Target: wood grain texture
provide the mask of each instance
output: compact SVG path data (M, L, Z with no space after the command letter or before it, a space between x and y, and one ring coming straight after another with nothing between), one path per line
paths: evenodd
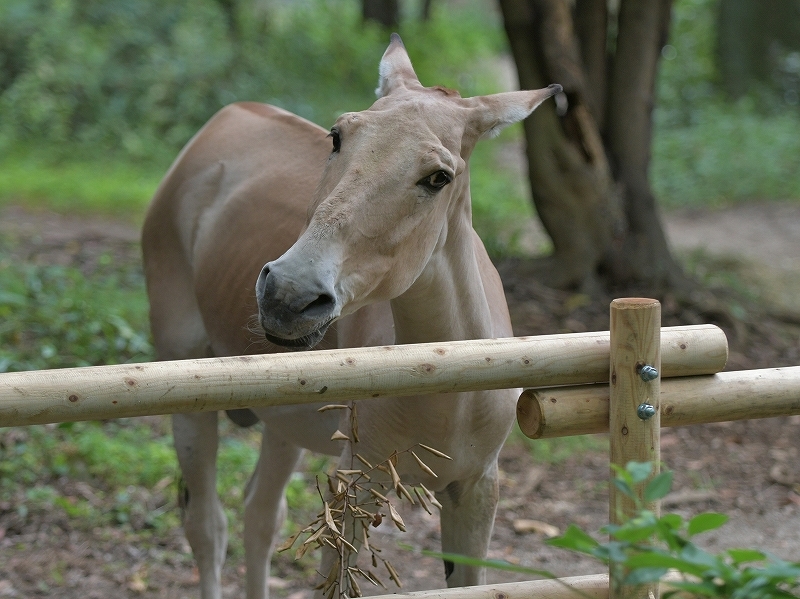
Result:
M408 345L159 362L0 374L0 426L10 426L279 405L326 402L340 400L505 388L554 386L608 381L609 332L587 333ZM673 375L708 374L723 369L727 355L727 343L723 331L711 325L666 328L664 333L667 370Z
M710 376L680 377L661 381L660 392L661 427L669 427L800 414L800 366L779 368L725 372ZM524 434L534 439L609 432L609 386L602 384L524 390L520 397L517 414L520 427Z
M609 405L610 455L611 464L623 467L631 461L652 463L654 474L658 474L660 461L660 415L658 410L660 397L661 346L660 338L661 306L657 300L642 298L625 298L612 301L610 311L610 401ZM608 597L614 599L638 599L642 597L658 597L658 584L632 585L619 585L626 572L612 572ZM609 517L612 524L622 524L636 514L638 506L612 483L609 487ZM660 510L659 502L643 504L644 483L633 488L638 495L640 505L658 514ZM660 375L651 381L643 381L638 372L643 365L654 366ZM657 408L654 416L643 421L637 414L637 407L646 403ZM612 469L610 475L613 480L615 473Z

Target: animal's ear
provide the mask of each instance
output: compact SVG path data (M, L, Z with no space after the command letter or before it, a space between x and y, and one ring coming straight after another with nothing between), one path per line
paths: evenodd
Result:
M481 138L496 136L504 127L522 120L528 116L545 100L563 91L560 84L551 84L547 88L500 93L487 96L474 97L470 99L474 104L475 116L473 125Z
M381 60L379 67L379 85L375 92L379 98L389 94L399 87L421 86L419 82L400 36L396 33L391 33L390 43Z

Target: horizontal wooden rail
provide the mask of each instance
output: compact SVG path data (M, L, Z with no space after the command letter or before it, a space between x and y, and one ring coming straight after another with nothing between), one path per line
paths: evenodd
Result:
M584 598L597 599L607 599L609 595L609 573L575 576L562 578L505 583L414 592L392 595L393 599L580 599ZM662 578L660 586L663 591L676 589L670 582L682 580L681 575L671 570ZM685 595L677 596L686 599Z
M414 592L392 595L397 599L581 599L585 598L596 599L607 599L609 595L609 575L604 574L577 576L554 579L549 579L453 588Z
M0 374L0 426L10 426L292 404L328 402L375 397L600 382L608 380L609 332L601 332L305 352L51 370ZM665 327L662 332L662 376L707 375L722 370L728 357L727 341L722 330L712 325Z
M710 376L684 377L661 381L660 404L661 425L666 427L800 414L800 366L794 367L725 372ZM542 389L529 389L523 392L518 403L517 415L520 427L529 438L559 437L609 431L609 385L593 384Z

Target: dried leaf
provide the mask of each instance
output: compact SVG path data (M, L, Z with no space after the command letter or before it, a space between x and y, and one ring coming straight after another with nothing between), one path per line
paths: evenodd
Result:
M332 585L331 585L327 592L326 596L325 594L326 599L332 599L333 596L338 586L338 585L334 584Z
M312 546L313 545L309 544L303 543L297 550L295 554L295 560L300 560L304 555Z
M351 411L350 415L351 431L352 436L355 443L359 443L358 430L358 426L357 413L356 402L353 402Z
M339 548L333 541L330 536L323 536L321 540L323 544L327 545L338 552Z
M423 449L437 456L449 460L454 459L444 453L429 446L419 443L418 446Z
M332 566L324 582L314 588L317 589L322 589L323 593L324 593L329 589L331 585L334 585L338 577L341 560L338 558Z
M303 545L309 545L317 540L326 530L325 526L321 526L303 542Z
M300 531L292 535L282 544L275 550L278 552L282 552L287 550L291 548L297 539L304 531Z
M378 576L373 572L370 569L367 573L372 581L377 585L380 585L383 589L388 590L388 588ZM377 567L377 562L373 556L374 567Z
M350 406L342 404L330 404L322 407L317 410L317 412L322 412L330 410L339 409L346 409L350 407Z
M339 470L337 470L335 474L335 477L340 480L340 481L346 485L352 484L350 483L353 481L343 474L343 471Z
M350 438L339 430L337 429L331 438L332 441L339 440L345 440L350 441Z
M391 503L387 505L389 505L390 515L391 518L399 530L406 533L406 528L404 522L399 514Z
M398 494L403 496L407 498L409 502L413 505L415 505L415 501L410 493L402 483L398 483Z
M421 483L419 485L432 505L436 506L440 511L442 508L442 504L436 499L435 494L428 489Z
M378 586L379 584L377 580L374 577L371 572L362 570L361 568L356 568L355 573L359 575L367 581L374 586Z
M426 500L424 498L423 493L420 492L418 488L414 487L414 492L421 505L426 512L430 515L433 515L428 505Z
M329 529L336 535L341 535L333 520L329 504L325 501L324 507L325 513L324 518L325 516L325 521Z
M327 478L327 482L329 490L332 495L336 495L337 491L333 481L332 477L328 476Z
M348 469L341 469L336 472L339 472L347 476L356 475L364 475L363 471L352 469L354 470Z
M561 534L559 529L555 526L551 524L536 520L524 519L516 519L513 523L513 529L518 534L535 533L539 533L549 538L555 537Z
M381 501L385 503L389 503L389 499L377 491L373 488L369 488L369 493Z
M402 588L402 584L396 571L389 561L383 561L389 573L390 577L395 584L398 588Z
M344 538L343 536L339 536L337 540L341 542L343 544L351 551L357 554L358 553L358 549Z
M370 470L374 468L373 467L364 457L357 453L356 452L355 456L366 468Z
M353 573L348 567L347 572L351 587L356 597L361 597L362 593L360 588Z
M438 475L428 466L424 463L414 451L410 451L412 455L421 469L428 474L438 479Z
M392 481L393 486L398 494L399 497L400 492L398 489L398 485L400 485L401 480L394 466L391 461L388 461L387 464Z

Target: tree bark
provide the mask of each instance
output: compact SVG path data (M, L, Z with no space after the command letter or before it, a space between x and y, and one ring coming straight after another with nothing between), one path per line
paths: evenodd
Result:
M609 14L604 0L577 0L573 14L569 0L499 0L506 30L517 67L521 89L532 89L559 82L564 88L567 109L560 112L550 104L543 106L524 122L533 204L554 244L554 252L541 266L539 274L552 285L592 290L601 275L611 284L635 280L658 286L669 286L681 280L681 271L671 255L648 180L656 67L668 28L671 0L638 1L622 0L616 26L615 54L609 54L607 46Z
M395 29L399 24L399 0L362 0L362 16L364 20L372 20L382 25L388 29Z
M542 266L540 275L553 286L591 288L595 283L596 268L608 252L620 215L619 200L600 136L586 97L586 82L567 2L536 0L500 0L505 26L517 68L521 89L533 89L556 83L562 84L569 108L561 117L552 104L540 107L524 123L531 189L536 210L554 244L554 253Z
M607 39L608 11L607 0L577 0L575 12L575 27L578 38L581 57L586 74L588 104L593 117L601 132L604 128L606 105L606 83L608 59Z
M638 0L621 0L618 22L618 33L609 89L607 146L616 178L623 186L625 212L628 228L623 244L613 254L611 264L617 279L651 280L660 284L676 283L680 276L680 269L671 255L649 180L648 173L651 156L652 134L652 116L655 103L655 87L657 67L661 51L667 40L672 0L656 0L645 2Z

